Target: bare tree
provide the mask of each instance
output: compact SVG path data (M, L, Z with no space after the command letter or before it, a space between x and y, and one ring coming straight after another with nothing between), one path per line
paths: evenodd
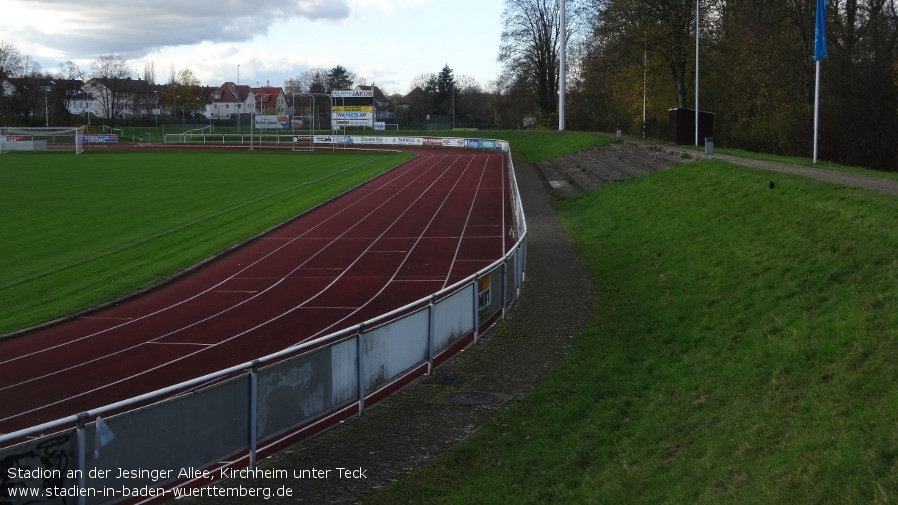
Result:
M75 81L76 80L83 80L85 74L80 68L79 66L70 60L59 64L59 71L57 75L62 79Z
M83 85L84 73L77 64L70 60L59 64L59 69L57 73L58 80L56 87L62 94L56 94L56 102L53 107L54 113L63 115L66 121L71 120L70 101L76 97L80 96Z
M288 80L284 84L285 94L289 95L293 93L324 93L326 89L326 78L329 71L323 68L311 68Z
M144 68L143 79L151 86L156 84L155 80L156 76L155 66L154 62L150 61L145 64Z
M129 107L132 92L130 80L131 70L122 56L111 54L100 56L92 65L92 80L91 93L97 101L99 115L106 118L111 126L115 124L115 120Z
M4 41L0 41L0 81L16 75L20 72L22 64L22 57L17 48L10 43Z
M41 67L36 60L27 55L20 58L16 73L9 76L14 78L13 87L13 96L10 98L8 108L14 111L28 122L34 115L35 111L38 107L38 101L46 98L41 88L46 84L47 76L41 71ZM44 109L42 104L39 109Z
M5 90L3 89L4 83L8 78L16 75L20 70L22 58L17 48L10 43L4 41L0 41L0 114L3 114L3 110L10 107L11 103L9 99L4 101L3 97Z
M432 73L424 73L418 75L412 80L410 85L411 87L410 91L416 88L420 88L423 90L427 87L429 82L436 79L436 74Z
M555 117L558 105L559 79L561 38L560 1L565 1L573 7L576 2L572 0L505 0L504 23L498 60L516 84L516 88L533 96L539 108L536 112L546 117ZM567 26L571 28L577 11L573 8L568 9ZM573 30L568 29L566 37L571 38Z

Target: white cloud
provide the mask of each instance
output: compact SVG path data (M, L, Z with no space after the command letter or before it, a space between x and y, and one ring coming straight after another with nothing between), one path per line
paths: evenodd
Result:
M204 42L234 42L251 40L256 34L264 33L275 24L297 19L320 20L339 20L347 18L350 13L346 0L296 0L267 4L262 8L255 8L253 4L238 0L222 0L214 2L175 0L155 0L143 2L113 2L93 0L74 2L67 0L7 0L11 3L0 24L0 33L14 31L16 43L31 47L42 47L45 52L63 49L74 58L84 58L113 53L129 58L141 57L162 47L188 45ZM20 25L28 26L28 30L15 30Z
M378 0L351 0L354 7L362 7L375 9L387 14L393 14L400 11L407 11L413 8L433 4L435 0L394 0L390 1Z

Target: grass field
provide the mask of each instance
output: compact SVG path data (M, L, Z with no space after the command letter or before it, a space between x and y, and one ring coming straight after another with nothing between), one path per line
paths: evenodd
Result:
M412 155L395 153L288 153L156 152L152 153L54 154L11 153L4 155L0 175L0 293L3 309L0 313L0 334L57 318L135 291L199 262L407 160Z
M633 504L895 503L898 498L898 336L898 201L893 197L776 173L776 190L769 189L770 173L714 161L690 164L558 202L557 209L593 282L596 308L589 325L563 363L543 379L528 397L450 452L365 503L449 503L456 504L557 503Z

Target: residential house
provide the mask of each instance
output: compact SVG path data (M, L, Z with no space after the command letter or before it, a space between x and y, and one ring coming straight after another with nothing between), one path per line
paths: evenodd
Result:
M397 102L396 112L401 112L406 121L417 121L424 120L426 116L426 112L429 108L429 98L426 92L421 87L415 87L414 89Z
M152 84L139 78L135 80L130 78L116 79L93 78L84 83L81 89L82 97L89 97L88 109L97 117L106 118L151 117L156 109L159 102L159 96L164 90L165 86ZM83 100L75 100L74 104L79 104L77 110L83 110ZM73 114L76 112L70 109Z
M288 112L288 106L285 94L283 88L267 86L265 87L252 88L254 108L255 113L259 115L270 115L285 116Z
M248 113L252 112L255 100L253 94L252 88L247 85L237 85L230 81L223 84L208 95L206 117L212 119L228 119L239 113Z
M71 123L71 116L76 113L71 111L69 105L78 99L78 104L89 110L88 98L83 96L81 88L84 83L80 80L58 79L41 76L32 76L21 78L9 78L0 82L0 109L12 112L19 116L41 124L50 126Z
M76 116L85 116L89 118L96 115L94 102L92 97L80 87L69 90L65 93L64 105L69 114Z

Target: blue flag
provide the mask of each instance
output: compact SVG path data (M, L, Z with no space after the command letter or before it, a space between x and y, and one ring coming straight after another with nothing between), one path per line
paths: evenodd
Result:
M822 60L828 57L826 26L826 5L828 0L817 0L815 34L814 61Z

